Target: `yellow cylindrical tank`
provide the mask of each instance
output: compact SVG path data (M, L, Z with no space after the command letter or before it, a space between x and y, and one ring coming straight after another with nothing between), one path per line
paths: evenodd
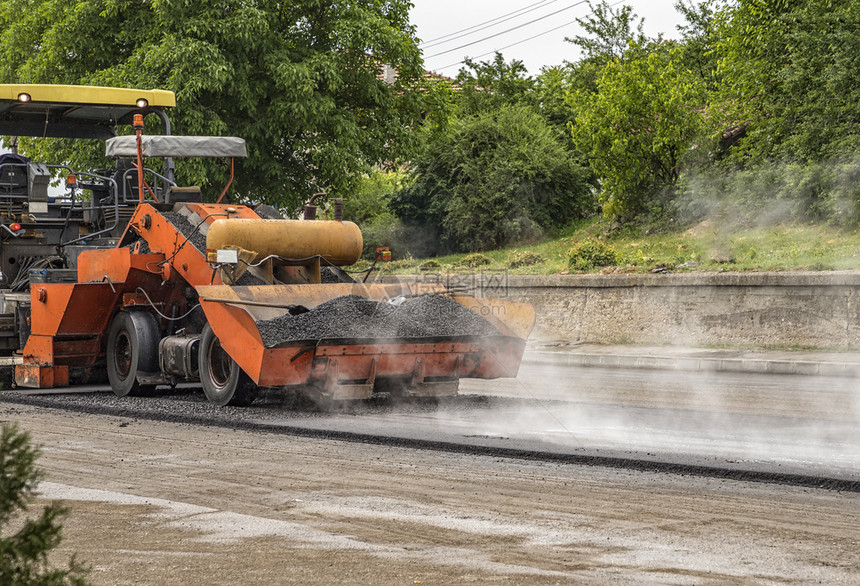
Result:
M318 255L322 257L329 263L340 266L354 264L361 256L363 241L360 229L356 224L346 221L314 221L263 219L217 219L210 225L206 237L207 249L216 249L234 246L256 252L258 260L270 255L274 255L293 260L297 265L312 260Z

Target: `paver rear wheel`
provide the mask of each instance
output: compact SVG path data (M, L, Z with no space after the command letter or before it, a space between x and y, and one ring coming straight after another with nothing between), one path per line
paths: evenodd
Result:
M109 330L106 352L108 378L113 392L120 397L145 393L153 389L155 385L142 385L137 380L137 372L153 373L158 371L158 353L159 330L157 322L152 314L141 311L128 312L122 310L114 317Z
M255 400L258 393L258 388L229 355L222 348L220 342L208 323L204 329L200 339L199 352L199 374L202 387L207 398L211 402L220 406L248 406Z

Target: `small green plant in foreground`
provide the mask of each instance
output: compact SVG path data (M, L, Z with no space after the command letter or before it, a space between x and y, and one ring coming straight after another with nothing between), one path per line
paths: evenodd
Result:
M67 514L67 509L57 503L48 504L37 518L18 519L19 514L24 513L35 500L37 487L43 476L42 472L36 468L35 462L39 455L38 449L31 446L29 433L23 432L15 425L3 424L0 428L0 584L12 586L59 586L63 585L84 586L86 570L72 558L67 569L51 568L48 562L48 555L61 541L62 518ZM19 529L14 533L10 533L7 528L13 522Z
M568 265L571 270L580 271L587 271L597 267L612 266L619 264L620 260L620 256L615 247L599 240L593 239L587 239L577 243L568 251Z

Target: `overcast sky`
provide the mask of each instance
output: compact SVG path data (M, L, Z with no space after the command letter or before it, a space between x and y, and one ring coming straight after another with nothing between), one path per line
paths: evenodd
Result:
M490 59L494 50L500 50L507 61L515 58L523 61L531 74L537 74L543 66L560 64L565 60L574 60L578 58L577 48L563 39L583 33L575 20L591 13L586 1L575 0L413 0L412 21L417 27L427 69L452 77L460 70L459 62L467 56L480 61ZM674 8L675 0L623 0L614 4L617 10L623 3L632 6L636 14L645 19L644 28L646 35L654 36L662 32L666 38L678 38L676 26L684 21ZM479 27L439 41L432 41L471 27ZM458 49L462 46L492 36L492 38ZM537 38L519 43L531 37ZM518 27L508 33L503 32Z

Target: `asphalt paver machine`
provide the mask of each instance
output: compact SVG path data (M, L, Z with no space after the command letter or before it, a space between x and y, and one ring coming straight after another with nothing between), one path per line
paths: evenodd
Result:
M43 165L17 157L4 164L15 170L13 181L0 182L0 201L7 205L0 226L4 280L0 295L1 321L17 386L44 388L96 380L104 372L115 394L122 396L187 381L199 381L208 400L219 405L247 405L262 388L285 389L327 401L364 399L379 391L418 397L456 394L460 378L515 377L535 315L531 305L449 291L434 283L359 283L341 268L356 263L362 252L361 230L335 209L333 219L286 219L266 205L222 203L229 186L205 199L199 188L176 185L172 161L181 157L216 157L232 160L247 155L244 140L232 137L171 136L166 110L174 104L169 92L42 86L0 86L0 135L104 138L106 156L117 161L114 170L68 171L67 190L53 197L46 184L63 166ZM144 135L144 116L155 113L162 122L162 135ZM40 134L36 120L45 113L55 127ZM131 126L135 133L115 137L115 128ZM145 167L153 159L160 163L159 172Z

